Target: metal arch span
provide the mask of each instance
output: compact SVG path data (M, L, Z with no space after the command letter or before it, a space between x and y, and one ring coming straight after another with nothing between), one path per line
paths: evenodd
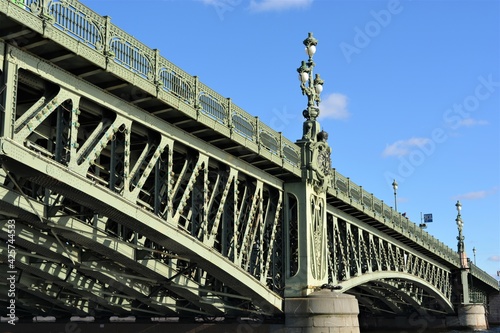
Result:
M3 200L1 205L2 211L11 211L16 217L16 229L18 250L20 254L17 258L17 266L22 272L20 287L32 297L40 298L49 304L52 300L57 306L58 310L73 314L88 315L101 315L107 312L122 315L142 315L146 314L160 316L188 313L201 316L219 316L234 313L245 313L245 308L237 309L228 299L238 300L243 304L249 301L256 301L263 307L254 311L279 311L257 297L245 296L245 290L238 289L231 293L222 293L218 290L202 284L193 276L188 273L188 267L184 267L184 272L179 269L187 259L172 255L169 265L155 256L140 256L140 252L148 252L154 254L160 252L131 243L119 238L114 238L104 232L104 219L97 218L95 226L64 214L39 221L45 210L42 204L15 191L2 187L0 193ZM183 299L192 304L189 308L179 305L179 299ZM132 298L147 308L133 306ZM43 307L32 312L43 316ZM233 266L230 274L241 277ZM6 257L6 250L0 247L0 256ZM79 303L74 303L78 294L82 299ZM281 305L281 298L274 296L278 299L275 304ZM93 303L99 305L94 311ZM260 286L249 284L256 289ZM248 312L254 312L249 307ZM248 282L243 279L241 283Z
M166 223L154 215L136 207L103 189L98 189L92 181L76 177L66 170L52 163L38 159L35 153L31 153L11 142L3 141L4 156L17 156L13 169L23 167L18 162L33 166L38 169L33 179L49 188L57 194L76 201L109 218L119 222L123 226L142 235L176 255L184 258L202 268L238 294L245 296L255 304L259 304L263 312L268 313L281 312L282 298L240 267L241 261L232 262L178 227L170 220ZM132 246L128 246L129 251L125 251L125 246L120 246L119 237L115 241L109 233L99 240L98 228L90 228L90 234L83 232L83 225L75 222L71 224L66 228L61 224L65 219L58 220L57 217L49 217L47 223L67 239L72 239L87 248L91 248L91 241L101 242L101 245L108 244L108 252L129 253L132 259L136 254ZM56 179L69 180L70 185ZM178 273L182 270L178 267L173 269ZM39 209L38 215L43 213L43 208ZM28 163L30 159L37 163ZM69 233L79 235L72 237ZM220 290L214 290L215 295ZM4 159L4 163L11 164ZM141 247L147 248L145 243Z
M401 302L404 302L418 311L419 309L424 310L442 312L452 315L455 311L452 302L442 292L429 282L423 279L411 274L403 272L372 272L372 273L350 278L349 280L340 282L342 287L342 292L351 293L359 297L363 297L360 293L355 291L356 288L361 286L371 290L370 282L375 282L384 285L385 291L395 292L401 296ZM431 309L422 304L425 298L434 298L436 302L440 305L440 309L435 308ZM386 296L385 300L390 303L391 301L387 294L381 293L380 295Z
M394 313L408 311L419 307L427 310L448 313L453 312L452 275L450 268L414 250L408 246L355 218L335 209L330 209L327 219L327 227L329 254L329 283L336 285L341 285L344 290L351 290L352 293L365 298L360 304L370 304L367 298L377 299L377 303L384 303L383 311ZM405 304L402 308L399 304Z

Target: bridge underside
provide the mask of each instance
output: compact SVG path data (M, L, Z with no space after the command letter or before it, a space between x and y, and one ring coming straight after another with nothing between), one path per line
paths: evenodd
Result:
M432 316L437 317L444 317L455 314L455 309L437 295L417 286L414 281L409 281L399 278L377 279L349 289L346 293L356 296L358 302L361 317L383 317L392 318L396 316L405 316L416 315L424 317Z

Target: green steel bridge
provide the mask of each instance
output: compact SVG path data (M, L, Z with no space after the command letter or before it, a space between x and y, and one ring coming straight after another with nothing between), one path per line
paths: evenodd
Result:
M159 321L171 318L194 318L201 321L259 316L281 321L285 314L284 300L325 288L356 296L361 316L425 315L442 316L457 314L457 303L488 303L488 296L498 292L498 281L355 183L331 168L327 140L312 112L305 113L304 137L294 143L172 63L95 12L75 0L0 0L0 202L1 309L10 305L8 278L14 274L16 315L20 321L51 317L58 321L72 317L101 319L154 318ZM306 95L315 97L303 84ZM309 111L316 109L314 97Z

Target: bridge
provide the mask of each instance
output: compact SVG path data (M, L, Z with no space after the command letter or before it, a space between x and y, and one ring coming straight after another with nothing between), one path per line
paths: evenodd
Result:
M308 98L302 139L291 141L178 67L100 15L75 0L0 0L0 213L2 224L0 252L2 285L0 298L3 324L88 322L95 323L123 322L203 325L207 323L229 324L246 322L307 330L311 319L318 317L325 321L349 318L343 332L394 325L394 317L403 328L419 318L427 319L426 325L470 327L478 315L483 322L490 302L498 297L498 282L467 259L464 249L455 251L331 167L328 137L318 121L322 80L313 74L316 40L311 33L304 43L309 50L309 58L299 69L302 93ZM317 302L331 309L332 304L350 308L312 314L303 304Z

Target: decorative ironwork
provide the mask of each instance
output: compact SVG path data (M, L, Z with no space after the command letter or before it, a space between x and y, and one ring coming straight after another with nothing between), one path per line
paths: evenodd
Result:
M206 114L220 123L223 124L227 123L227 112L224 107L217 99L212 96L208 94L202 93L199 97L200 104L201 108L201 112Z
M326 235L323 228L325 216L325 205L322 198L317 196L311 196L311 202L310 202L312 214L312 218L309 224L311 238L309 241L311 248L311 253L312 257L310 269L313 277L317 280L322 280L326 274L327 266L327 259L325 255Z
M442 311L453 312L452 297L452 274L450 270L435 262L417 254L387 238L383 238L369 230L328 213L328 221L327 228L328 232L329 266L329 283L333 285L340 284L345 292L354 287L354 294L358 285L356 281L358 277L366 276L363 281L369 289L369 277L373 275L373 281L378 281L383 277L385 282L404 281L409 287L413 283L427 287L423 289L419 287L422 293L425 289L427 294L433 290L429 297L438 297L441 301ZM407 287L400 292L410 295L414 294ZM413 299L425 308L424 300Z
M167 68L161 68L159 74L159 83L161 84L161 88L165 91L173 94L181 99L188 104L192 104L194 99L193 90L190 83L185 80L182 76L178 74L174 71Z
M98 54L104 56L126 71L122 73L116 69L117 75L122 75L129 78L128 74L136 74L143 78L144 82L135 83L146 91L159 88L191 107L194 115L197 110L197 96L201 96L201 92L208 92L211 100L222 101L227 99L202 83L198 82L198 78L190 75L159 55L157 51L149 48L111 23L109 17L103 17L96 14L90 9L75 0L54 1L42 0L29 0L23 8L28 12L60 30L64 34L85 45ZM257 128L263 125L259 120L249 121L254 118L248 113L234 105L226 111L231 120L223 121L219 108L204 98L200 102L206 115L221 122L236 134L255 142L258 137ZM293 169L300 167L299 161L291 156L295 155L300 156L300 148L287 138L283 138L278 155L286 162L284 167ZM279 133L273 131L273 136L280 137ZM233 118L237 123L232 124ZM212 110L209 105L215 106ZM81 44L75 44L76 48ZM286 145L287 151L283 150Z
M296 275L298 271L299 267L299 238L298 215L298 202L296 197L291 194L288 194L287 201L288 212L287 213L288 219L287 223L289 232L288 259L289 263L288 272L289 272L288 277L292 277Z
M67 2L58 1L51 1L49 6L48 13L54 20L53 24L69 35L98 51L104 50L104 38L103 34L104 26L97 26L93 20L89 18L85 12L79 10L74 6Z
M260 134L260 141L262 145L266 148L273 154L277 155L279 152L279 143L276 138L272 136L272 134L266 131L261 131Z
M248 118L243 115L239 114L233 114L232 118L232 122L234 127L234 131L238 133L244 137L252 141L256 140L255 139L255 130L254 125L250 122Z
M140 49L129 42L125 41L118 37L115 38L110 41L110 50L114 55L114 61L124 67L131 71L136 73L147 79L152 78L153 73L153 69L151 64L152 60L149 57L142 53Z

